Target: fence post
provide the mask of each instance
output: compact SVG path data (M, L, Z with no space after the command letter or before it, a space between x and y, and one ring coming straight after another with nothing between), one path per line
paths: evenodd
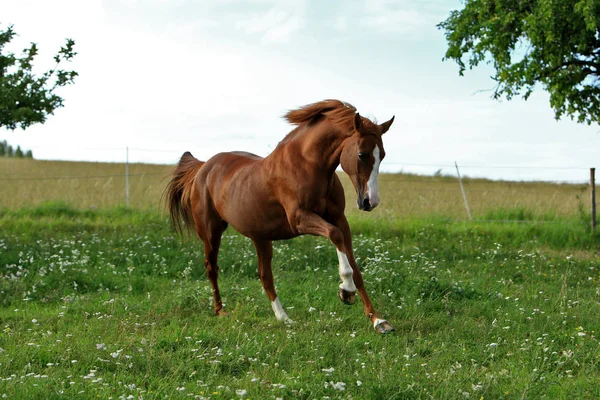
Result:
M591 209L592 229L592 233L595 234L596 232L596 207L595 184L595 168L590 168L590 179L591 201Z
M461 176L459 170L459 169L457 164L455 160L455 165L457 172L459 182L463 198L465 203L466 209L469 219L470 220L472 220L472 218L467 198L462 182Z
M126 177L126 208L129 208L129 171L128 152L128 145L126 148L126 169L125 173Z

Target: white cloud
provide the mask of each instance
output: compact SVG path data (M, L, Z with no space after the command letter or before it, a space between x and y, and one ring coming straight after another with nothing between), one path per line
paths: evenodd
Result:
M132 8L134 8L139 5L139 1L137 0L118 0L119 2L127 7Z
M386 33L404 33L417 32L434 24L429 17L414 9L409 9L405 10L400 10L392 11L379 15L371 15L366 17L362 22L364 26Z
M298 31L303 27L304 23L303 18L299 16L291 16L282 23L272 27L265 32L264 41L272 43L284 43L288 41L292 34Z
M447 8L448 2L441 0L421 1L417 2L402 0L365 0L364 7L365 17L360 20L363 25L383 33L421 33L427 29L431 30L438 23L447 15Z
M13 24L18 35L15 39L15 43L26 44L34 42L39 44L41 54L43 59L45 52L54 54L64 42L64 38L74 38L77 42L82 39L86 39L97 34L94 30L106 16L101 0L88 0L84 2L77 0L58 0L49 2L34 0L21 0L17 1L2 2L2 18L0 22L3 26Z
M238 16L240 18L236 23L236 28L248 34L261 34L263 41L270 43L280 43L287 42L293 34L301 29L304 23L302 15L293 15L288 11L277 8L272 8L264 12L254 13L249 17L245 18Z
M341 16L336 17L333 25L336 30L343 32L347 30L349 24L349 20L347 16L343 15Z

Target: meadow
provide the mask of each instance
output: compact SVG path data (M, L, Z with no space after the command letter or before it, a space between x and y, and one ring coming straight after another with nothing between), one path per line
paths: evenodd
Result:
M80 209L93 209L125 206L125 165L121 163L102 163L49 161L3 158L0 162L0 208L16 209L31 206L36 206L49 201L63 202ZM540 182L498 182L466 177L463 182L472 213L475 219L492 220L510 220L563 221L589 217L590 203L589 186L581 184L559 184ZM369 219L429 219L433 218L468 219L457 178L450 176L430 177L406 174L381 174L380 179L380 190L383 203L369 215ZM160 198L173 170L172 165L134 164L129 165L129 181L130 203L131 208L160 211ZM361 215L356 207L354 190L345 174L341 173L340 177L345 188L348 201L347 214L352 215Z
M251 243L230 229L225 233L220 258L220 286L229 317L213 316L211 289L202 267L202 247L194 237L178 238L157 205L171 167L139 165L129 169L141 174L131 181L131 208L123 207L124 191L117 177L66 179L59 184L54 179L40 180L39 175L118 175L122 164L60 163L31 161L33 165L9 171L8 161L0 177L17 177L17 170L30 172L29 181L3 180L0 201L0 397L36 399L61 398L335 399L434 399L600 398L600 272L598 236L592 236L586 214L587 191L575 185L497 182L466 179L475 221L466 221L460 191L454 178L383 175L380 184L384 203L370 214L354 212L353 194L347 194L356 255L375 307L397 330L391 335L377 335L364 315L360 303L348 307L337 299L337 257L331 244L322 238L304 237L275 244L273 266L278 295L294 324L278 324L257 276L256 257ZM79 184L76 195L66 189ZM529 222L488 222L516 219Z

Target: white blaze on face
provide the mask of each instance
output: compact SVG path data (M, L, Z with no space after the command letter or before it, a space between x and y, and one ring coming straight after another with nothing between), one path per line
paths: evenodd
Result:
M342 281L340 288L348 292L352 293L356 292L356 288L352 277L353 271L350 265L346 254L336 249L338 257L339 263L339 274Z
M282 306L278 298L276 298L271 304L277 320L286 322L287 323L291 323L292 321L287 315Z
M378 146L376 146L373 151L374 162L372 170L367 183L367 196L369 200L371 207L374 208L379 204L380 200L378 189L378 177L380 162L380 151Z

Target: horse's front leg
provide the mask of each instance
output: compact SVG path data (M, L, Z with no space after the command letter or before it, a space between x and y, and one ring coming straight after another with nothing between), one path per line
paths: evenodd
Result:
M336 222L336 226L342 232L344 239L344 244L346 251L346 259L349 264L349 268L351 268L354 284L362 300L365 313L373 324L375 330L380 333L389 333L395 329L385 320L380 318L375 311L364 286L364 283L361 272L358 267L353 254L351 233L349 225L345 216L343 214ZM340 287L340 297L344 303L350 304L345 299L348 293L344 293L343 283ZM338 256L341 265L340 254L338 250ZM342 268L340 264L340 270Z
M364 287L362 276L354 258L352 250L350 229L345 216L340 217L336 224L336 226L326 221L318 215L309 211L298 209L292 215L290 222L297 233L302 234L309 234L327 237L335 246L338 254L339 266L339 271L342 282L340 286L340 297L346 304L352 304L354 301L355 292L358 291L363 303L366 315L371 321L376 331L380 333L387 333L394 330L387 321L380 319L375 311Z

